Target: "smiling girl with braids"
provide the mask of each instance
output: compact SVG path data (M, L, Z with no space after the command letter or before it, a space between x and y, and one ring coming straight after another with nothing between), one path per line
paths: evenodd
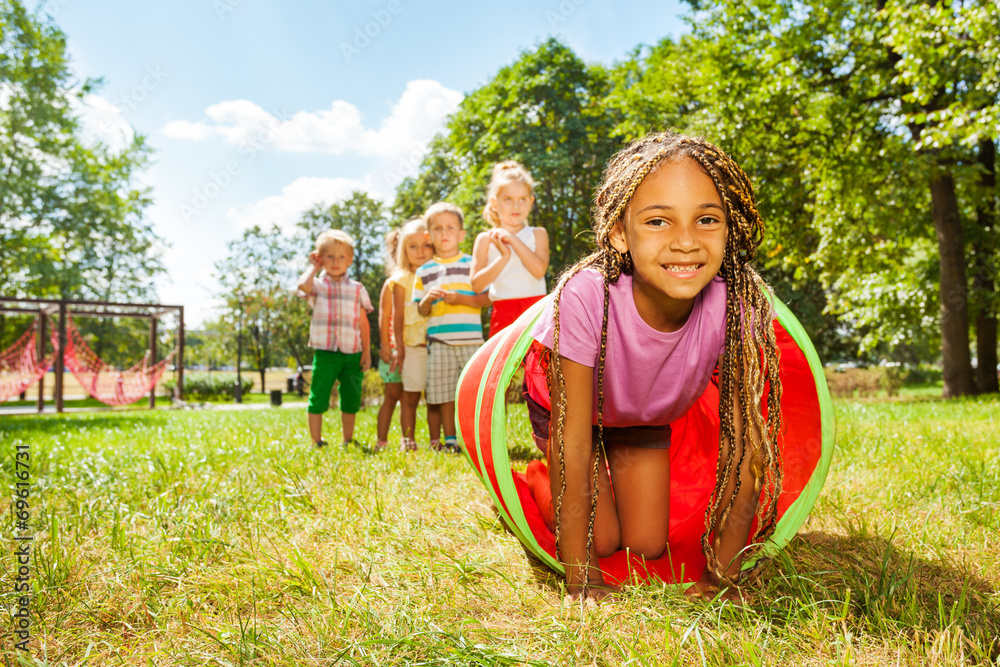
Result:
M737 597L739 584L747 577L741 564L774 530L783 473L776 439L781 427L777 348L766 286L750 264L764 230L747 176L724 152L708 142L671 133L657 133L634 142L611 158L595 197L594 226L598 250L563 273L552 300L535 326L527 365L542 374L541 389L526 379L527 399L538 446L547 451L551 483L528 479L540 507L548 508L548 495L555 499L552 521L560 559L565 565L569 595L600 599L614 590L600 573L597 560L624 548L647 559L658 559L666 551L670 508L670 425L696 401L718 370L720 393L720 435L715 487L708 507L702 544L707 560L706 570L688 591L691 595Z

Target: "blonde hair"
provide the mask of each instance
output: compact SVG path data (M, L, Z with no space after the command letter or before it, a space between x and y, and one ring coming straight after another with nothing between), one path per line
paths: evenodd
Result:
M321 233L316 240L315 246L317 251L322 251L324 247L337 243L342 243L350 247L353 253L354 247L354 241L352 237L344 231L337 229L331 229Z
M528 171L519 162L512 160L507 160L494 165L491 179L487 193L487 199L483 211L483 217L492 227L498 227L501 223L499 216L492 206L490 202L496 198L501 188L512 183L522 183L528 186L530 194L533 198L535 183Z
M727 282L726 344L719 376L720 449L715 484L706 513L706 528L701 540L708 567L724 585L740 582L761 565L764 559L733 577L726 576L728 565L717 558L720 542L743 481L739 473L746 456L750 456L752 482L761 499L756 509L756 525L743 558L749 559L773 532L777 521L777 500L781 492L783 469L778 441L782 426L778 349L770 318L771 308L767 287L750 263L763 238L763 223L756 206L751 183L743 171L721 149L701 139L663 131L635 140L610 159L595 196L593 216L597 250L564 272L555 289L553 309L552 400L560 406L552 429L552 444L555 448L561 485L553 509L559 518L566 490L563 445L566 405L565 382L559 354L561 296L567 282L583 268L597 269L604 277L603 321L597 370L597 420L599 444L604 449L604 381L608 324L609 286L622 275L634 272L630 253L616 251L609 239L616 225L624 225L626 208L643 179L665 161L694 160L713 181L725 208L727 232L724 261L718 274ZM592 549L597 502L597 478L603 455L594 457L592 510L588 530L587 558ZM741 430L737 439L734 405L740 412ZM760 433L760 447L752 447L754 432ZM559 545L559 526L557 521L555 542ZM766 397L766 418L760 402Z
M406 272L414 272L418 267L412 266L409 261L406 254L405 244L408 237L419 234L423 237L426 233L426 225L423 217L415 217L406 222L403 226L395 230L398 234L398 239L394 265Z
M424 214L424 218L426 226L429 231L435 217L443 213L452 213L458 218L460 228L464 228L464 216L460 208L453 204L446 202L437 202L429 207Z

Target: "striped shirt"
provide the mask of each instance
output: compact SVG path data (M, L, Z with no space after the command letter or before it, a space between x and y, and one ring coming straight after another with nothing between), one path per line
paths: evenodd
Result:
M316 299L311 322L309 345L316 349L354 354L364 351L361 339L360 318L364 316L362 310L366 313L373 310L367 290L360 282L344 277L337 282L325 273L321 276L314 279L313 292Z
M457 345L465 345L480 344L484 343L481 320L481 308L447 303L442 299L433 302L427 325L428 341ZM475 295L471 285L471 275L472 255L460 254L446 259L436 257L423 265L417 270L413 288L413 300L419 302L427 292L434 288L440 288L471 296Z

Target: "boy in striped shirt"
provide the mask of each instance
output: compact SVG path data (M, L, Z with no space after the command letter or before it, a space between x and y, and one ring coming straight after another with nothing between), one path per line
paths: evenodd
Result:
M424 215L428 235L435 251L433 259L417 269L413 289L413 300L417 301L420 314L427 316L428 360L426 398L428 405L440 405L440 417L428 412L428 426L433 438L443 426L446 449L459 453L455 420L455 391L462 369L483 342L481 310L491 304L486 292L477 294L471 287L472 256L461 252L459 246L465 236L463 214L459 208L449 203L440 202L431 206ZM440 450L440 442L432 439L431 448ZM442 424L434 424L439 418Z
M373 308L367 291L361 283L347 277L347 271L353 260L354 240L342 230L327 230L316 239L316 250L309 254L311 266L299 278L298 289L315 298L309 344L315 349L308 412L310 434L316 446L321 447L326 444L321 437L323 413L328 409L334 381L340 380L340 406L344 445L353 442L355 417L361 406L363 374L371 366L370 345L370 328L367 315ZM322 268L323 275L316 277Z

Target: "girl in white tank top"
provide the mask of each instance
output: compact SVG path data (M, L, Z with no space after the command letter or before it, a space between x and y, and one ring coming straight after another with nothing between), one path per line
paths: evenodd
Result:
M493 302L489 333L491 337L515 320L522 313L546 294L545 276L549 261L548 237L544 228L528 226L528 218L534 203L534 181L523 166L513 161L504 161L494 167L483 216L493 229L479 233L473 245L472 286L477 293L489 286L489 296Z

